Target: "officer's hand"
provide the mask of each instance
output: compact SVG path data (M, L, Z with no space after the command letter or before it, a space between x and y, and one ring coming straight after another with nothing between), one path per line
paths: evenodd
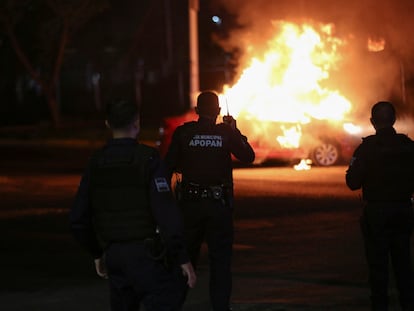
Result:
M98 275L99 276L102 278L107 279L108 277L105 262L103 255L101 258L98 258L94 260L95 264L95 268Z
M228 124L232 129L236 129L237 125L236 126L236 121L233 117L229 115L225 115L224 117L223 115L223 123Z
M181 267L183 274L183 275L187 277L187 284L190 288L194 288L194 287L196 283L196 275L192 265L191 262L187 262L189 263L182 264Z

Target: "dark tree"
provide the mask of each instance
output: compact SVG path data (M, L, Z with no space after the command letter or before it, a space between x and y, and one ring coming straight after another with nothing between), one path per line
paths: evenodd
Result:
M110 6L107 0L1 0L0 5L0 28L8 37L11 45L20 61L32 78L40 87L47 101L50 114L54 127L60 127L60 114L57 103L56 89L64 59L64 52L73 35L86 24L89 20Z

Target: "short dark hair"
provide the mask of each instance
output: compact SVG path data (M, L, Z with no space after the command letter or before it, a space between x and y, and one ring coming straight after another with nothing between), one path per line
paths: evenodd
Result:
M219 110L219 100L217 94L212 91L205 91L201 93L200 93L197 98L197 105L198 113L201 114L210 115L214 116L218 114Z
M371 112L371 117L374 122L378 125L387 126L392 126L395 122L396 118L396 114L395 109L392 103L387 101L381 101L379 102L378 102L372 107Z
M108 123L111 128L118 129L126 128L131 124L138 118L139 112L137 105L129 101L125 100L115 100L108 103L106 107L106 118Z

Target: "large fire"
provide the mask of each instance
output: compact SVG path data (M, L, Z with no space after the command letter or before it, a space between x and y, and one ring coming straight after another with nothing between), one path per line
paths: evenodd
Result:
M328 87L330 77L332 72L336 70L341 60L340 48L347 43L333 35L334 25L327 25L313 26L309 24L297 24L286 22L274 22L275 32L274 36L268 40L266 50L261 51L252 46L246 48L249 61L245 64L237 82L231 86L225 86L220 97L220 103L222 107L222 113L229 111L237 120L239 128L255 141L266 139L278 144L285 148L296 148L301 146L302 126L316 120L327 120L335 122L342 122L351 109L351 102L337 89L332 89Z

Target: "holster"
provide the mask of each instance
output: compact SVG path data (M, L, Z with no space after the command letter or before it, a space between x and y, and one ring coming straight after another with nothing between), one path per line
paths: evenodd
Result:
M170 271L173 267L174 263L174 261L171 255L168 251L168 249L161 235L162 234L157 234L157 235L151 238L149 238L145 239L144 244L147 251L148 256L152 259L159 262L164 266L166 270Z
M155 260L161 260L166 254L166 246L160 234L158 234L153 237L145 239L144 241L144 245L149 257Z

